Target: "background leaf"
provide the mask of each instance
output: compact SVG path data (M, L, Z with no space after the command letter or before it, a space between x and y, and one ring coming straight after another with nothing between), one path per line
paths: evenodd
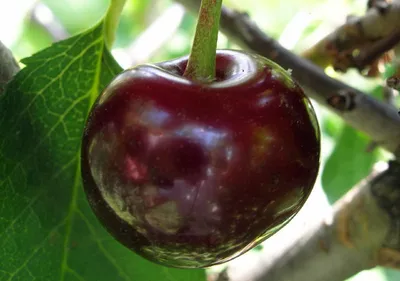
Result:
M352 187L356 184L363 178L368 175L374 163L378 160L378 151L366 152L367 148L370 143L370 139L365 136L348 125L345 125L342 130L340 135L337 139L334 150L326 162L322 175L322 186L331 204L342 196Z
M81 186L79 159L80 144L84 123L90 108L99 93L120 69L104 46L102 23L88 31L56 44L22 61L27 66L17 74L0 100L0 130L2 134L0 143L0 280L80 281L159 280L205 280L204 270L183 270L171 269L156 265L137 256L114 240L97 221L88 205Z

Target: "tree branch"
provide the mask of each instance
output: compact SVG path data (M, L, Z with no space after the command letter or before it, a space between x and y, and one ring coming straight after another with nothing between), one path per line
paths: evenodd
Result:
M335 204L331 214L312 228L308 228L303 234L297 236L280 250L254 262L250 268L230 268L217 280L242 281L321 281L334 281L343 280L361 271L378 265L389 266L400 269L400 237L399 233L400 227L400 162L391 162L388 169L380 173L374 173L360 183Z
M243 48L260 54L275 61L283 67L292 70L292 75L302 86L310 97L318 102L334 111L340 116L349 124L355 128L366 133L375 142L393 153L400 154L400 118L396 108L383 102L377 100L365 94L360 91L345 84L326 75L320 68L309 61L298 56L281 46L274 40L262 32L258 27L245 13L240 13L224 6L221 18L221 30L231 39ZM337 107L333 104L329 102L336 96L348 99L353 106L346 108ZM192 12L197 12L200 0L175 0L181 3Z
M364 16L360 17L351 16L347 22L336 29L316 44L303 53L303 57L307 58L317 63L319 66L324 67L331 64L337 69L344 71L353 66L351 63L353 59L347 59L347 57L352 57L353 50L359 50L368 49L371 44L386 37L390 36L393 32L400 31L400 0L394 0L390 2L382 0L377 1L369 1L368 6L368 10Z
M14 75L16 73L19 71L19 67L17 63L10 50L0 41L0 95L1 95L3 91L5 86L11 79Z
M397 29L387 36L370 44L366 47L360 50L360 52L357 56L353 57L352 56L353 60L350 65L356 67L359 71L363 70L366 66L371 64L386 52L390 50L395 46L400 43L400 27L398 31Z

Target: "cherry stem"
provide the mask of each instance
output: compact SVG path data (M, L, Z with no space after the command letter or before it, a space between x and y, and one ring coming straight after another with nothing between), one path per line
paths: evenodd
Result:
M213 81L215 79L216 71L216 52L220 19L222 4L222 0L202 0L197 23L195 35L191 51L185 71L183 76L192 80L204 83Z
M116 32L119 22L121 13L126 2L126 0L111 0L111 2L107 11L104 21L104 40L106 45L110 50L115 40L115 36Z

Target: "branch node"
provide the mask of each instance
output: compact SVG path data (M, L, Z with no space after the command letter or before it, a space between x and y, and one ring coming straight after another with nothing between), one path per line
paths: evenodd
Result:
M349 213L346 211L341 211L338 215L337 232L339 241L345 246L350 249L351 249L355 247L350 237L350 232L348 222L349 224Z
M329 239L326 239L322 238L318 240L319 248L324 252L327 254L330 252L330 247L331 249L330 245L331 246L328 240Z
M388 248L400 250L400 176L400 162L394 161L390 161L388 170L384 178L382 177L377 177L371 185L371 193L375 198L380 208L382 208L388 215L391 221L390 229L385 240L384 246Z
M390 3L387 2L387 0L369 0L367 4L367 10L374 8L378 10L378 11L381 15L385 15L387 11L388 11L390 7Z
M383 248L379 250L377 263L381 266L388 267L395 269L400 269L400 251L388 248Z
M386 81L387 86L394 89L400 89L400 77L392 76L393 77L389 77Z
M354 109L356 105L355 98L356 97L355 93L345 90L341 90L336 94L332 96L327 99L327 103L335 109L341 111L350 111Z

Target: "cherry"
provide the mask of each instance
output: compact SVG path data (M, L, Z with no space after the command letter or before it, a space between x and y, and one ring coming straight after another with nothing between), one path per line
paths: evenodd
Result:
M209 83L198 82L183 75L188 61L187 57L153 65L142 65L129 69L117 76L101 95L93 107L87 123L82 144L82 174L85 192L96 215L112 235L124 245L147 259L168 266L189 268L209 266L227 261L247 251L279 230L298 212L311 192L319 169L320 133L314 111L309 100L287 72L272 62L260 56L239 51L221 50L216 53L216 79Z

